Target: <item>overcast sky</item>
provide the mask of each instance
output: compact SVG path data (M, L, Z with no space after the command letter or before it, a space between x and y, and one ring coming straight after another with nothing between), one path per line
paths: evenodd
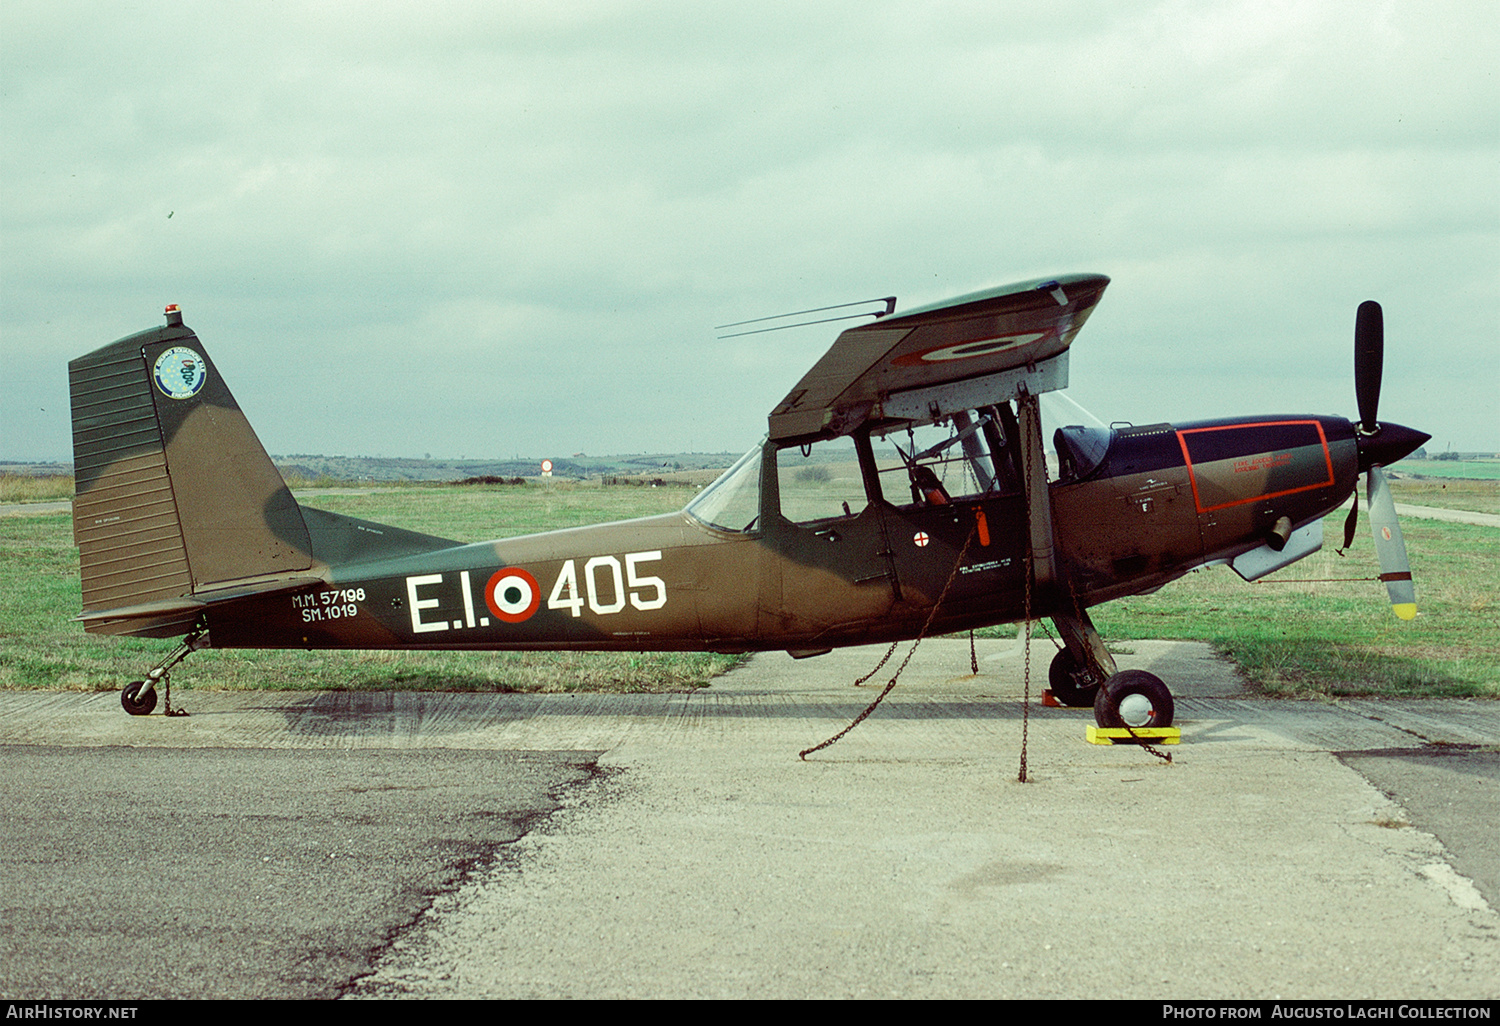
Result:
M1491 0L1283 0L850 3L577 2L229 3L4 1L0 15L0 458L70 459L66 361L126 334L159 324L164 303L179 302L271 453L488 457L746 449L765 429L767 413L832 341L839 325L716 341L713 324L894 292L903 308L1033 276L1099 271L1114 281L1072 351L1070 395L1104 420L1148 422L1258 413L1355 414L1351 344L1356 304L1369 297L1384 303L1388 343L1381 417L1432 432L1436 448L1500 450L1500 5Z

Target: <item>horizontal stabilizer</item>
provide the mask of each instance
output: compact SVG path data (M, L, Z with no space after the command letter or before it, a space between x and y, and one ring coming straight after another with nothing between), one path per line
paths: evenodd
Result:
M291 591L326 583L320 578L303 577L291 579L242 584L230 587L198 592L183 596L110 609L86 611L74 620L88 624L100 624L117 621L152 619L169 619L177 623L183 614L196 614L213 605L242 598L282 591Z

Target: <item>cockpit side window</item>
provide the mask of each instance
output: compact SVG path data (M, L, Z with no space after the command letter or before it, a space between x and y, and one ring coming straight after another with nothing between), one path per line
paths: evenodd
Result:
M856 516L869 505L855 440L847 435L838 438L801 445L795 444L776 450L776 465L781 514L788 520L800 524Z
M883 499L897 506L939 505L961 500L1001 494L1013 490L1011 461L1005 450L1005 426L996 409L956 413L942 423L899 428L871 438ZM996 461L992 456L999 451L1003 459Z

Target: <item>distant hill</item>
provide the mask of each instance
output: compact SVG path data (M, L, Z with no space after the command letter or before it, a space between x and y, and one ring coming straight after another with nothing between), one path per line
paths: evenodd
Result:
M458 460L333 456L293 454L271 457L286 478L313 481L324 479L364 481L454 481L483 477L511 478L515 477L534 478L542 476L542 456L504 460ZM609 477L703 477L707 471L708 480L733 463L741 453L679 453L675 454L635 454L593 457L582 454L550 457L555 478L585 480Z
M391 482L404 481L456 481L484 477L509 478L541 478L542 456L499 460L461 460L334 456L311 454L272 455L272 460L289 481L298 484L322 480ZM590 456L583 454L551 457L553 477L576 480L597 480L607 478L652 479L658 478L705 485L740 457L743 453L714 453L631 454L610 456ZM67 462L0 460L0 474L41 477L70 475L74 468Z
M0 475L24 477L43 477L70 476L73 472L72 462L32 461L12 461L0 459Z

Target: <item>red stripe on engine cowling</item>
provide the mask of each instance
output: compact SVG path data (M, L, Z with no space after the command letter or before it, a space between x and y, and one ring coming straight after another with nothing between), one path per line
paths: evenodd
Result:
M1321 422L1314 419L1246 422L1175 431L1189 474L1197 513L1203 513L1333 485L1335 478L1329 445ZM1323 452L1327 475L1327 480L1270 493L1266 493L1239 499L1209 507L1203 506L1199 493L1197 477L1185 435L1230 430L1239 430L1292 425L1312 425L1316 430Z

